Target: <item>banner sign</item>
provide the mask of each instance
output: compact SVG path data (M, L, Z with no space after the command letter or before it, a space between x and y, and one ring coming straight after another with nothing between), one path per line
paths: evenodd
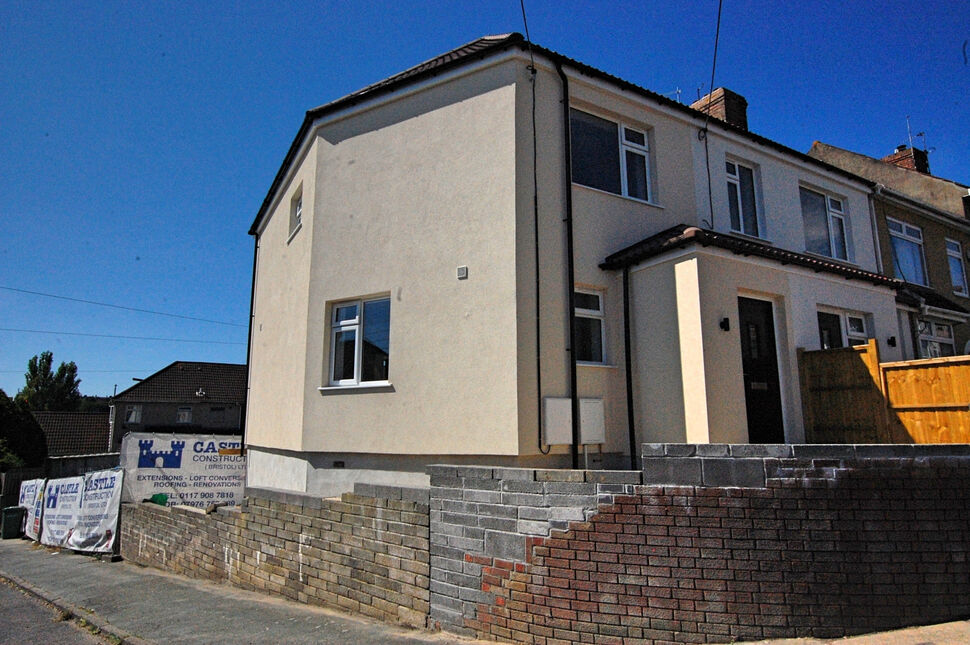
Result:
M67 540L67 546L74 550L108 553L112 552L116 536L120 509L123 477L123 471L118 469L88 473L84 477L83 492L75 526Z
M45 483L45 479L24 480L21 484L19 500L19 505L27 510L25 521L25 532L26 536L36 541L39 537L41 530L41 521L43 506Z
M123 501L138 502L153 498L158 501L164 496L166 506L185 505L203 508L215 503L237 504L242 501L245 483L246 467L245 457L241 453L241 436L129 433L122 439L121 464L125 472Z
M45 488L40 543L48 546L61 547L67 546L67 540L76 525L82 497L84 482L84 477L73 477L69 478L49 480Z

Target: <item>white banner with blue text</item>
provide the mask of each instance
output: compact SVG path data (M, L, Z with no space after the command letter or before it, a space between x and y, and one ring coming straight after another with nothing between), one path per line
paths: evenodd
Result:
M138 433L129 433L123 438L121 452L121 465L125 472L123 501L139 502L149 500L169 506L182 505L204 508L214 504L238 504L242 500L245 486L246 462L241 452L241 436Z

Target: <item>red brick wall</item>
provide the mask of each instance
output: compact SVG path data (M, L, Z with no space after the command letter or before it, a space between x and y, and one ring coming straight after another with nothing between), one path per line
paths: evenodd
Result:
M530 538L528 562L483 561L482 586L496 596L492 605L479 605L478 618L465 624L485 637L550 645L569 642L620 643L639 638L651 642L720 642L777 637L812 636L826 638L970 616L970 474L966 458L929 458L918 459L856 460L776 460L769 462L767 488L640 486L632 496L616 497L614 505L601 505L597 515L546 538Z

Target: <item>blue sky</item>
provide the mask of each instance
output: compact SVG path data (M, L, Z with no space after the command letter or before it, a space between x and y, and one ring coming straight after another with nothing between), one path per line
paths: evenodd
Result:
M253 243L246 233L306 111L482 35L524 30L518 0L381 2L42 2L6 0L0 4L0 213L6 231L0 242L0 387L12 396L22 386L28 358L50 348L56 361L76 361L84 394L112 394L176 360L245 362ZM883 156L907 139L906 117L910 115L913 133L925 132L933 173L970 184L970 2L743 2L724 0L716 82L747 97L751 130L804 152L816 139L873 156ZM687 104L709 83L717 9L716 0L611 2L526 0L531 38L539 44L673 98L679 87ZM26 290L216 321L222 324L109 308L27 294ZM108 338L75 333L144 338Z

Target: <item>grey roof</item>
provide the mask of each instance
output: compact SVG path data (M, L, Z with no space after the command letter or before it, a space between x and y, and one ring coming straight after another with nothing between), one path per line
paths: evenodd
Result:
M159 371L113 397L113 401L128 402L194 402L201 401L243 403L246 398L248 368L243 364L177 361Z
M34 411L32 414L44 432L49 457L54 457L105 453L109 451L109 412L94 413Z
M869 180L757 134L717 119L708 119L706 114L659 94L525 40L521 34L513 32L508 34L484 36L341 98L308 111L249 230L249 234L255 234L301 145L315 120L323 116L442 73L446 71L512 48L543 56L552 61L569 67L585 75L605 81L619 88L636 94L664 106L705 122L710 126L729 131L755 142L870 187L876 185Z

